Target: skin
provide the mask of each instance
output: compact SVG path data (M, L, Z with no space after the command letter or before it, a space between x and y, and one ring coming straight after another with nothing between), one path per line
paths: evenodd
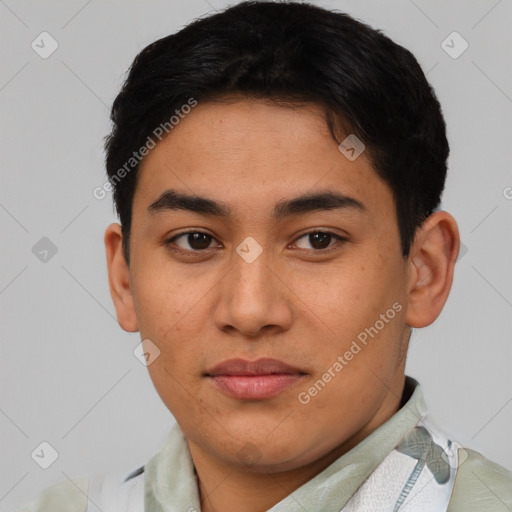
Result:
M109 225L105 237L110 288L121 328L153 341L161 355L147 368L156 390L185 433L198 476L203 511L263 511L274 505L360 442L398 410L404 384L405 357L411 328L427 326L437 318L448 296L459 247L457 224L446 211L436 212L418 229L409 257L402 256L392 189L375 173L366 151L353 162L344 157L328 130L320 109L313 105L291 108L260 100L241 99L233 102L200 103L142 161L133 203L129 266L122 255L120 224ZM272 356L302 370L305 375L291 388L267 400L249 401L232 398L220 392L204 374L213 365L237 356L251 361ZM366 207L312 211L274 220L271 212L277 201L327 189L354 198ZM309 389L347 350L360 333L374 324L396 302L403 308L307 405L299 402L298 394ZM148 206L170 189L226 203L232 211L226 219L182 210L148 213ZM211 234L210 248L201 252L185 236L166 246L165 241L190 229ZM250 264L237 254L236 247L249 235L263 248L258 258ZM326 252L305 234L326 231L345 238L342 242L333 237L325 242L331 250ZM171 246L192 253L188 257L172 251ZM250 465L240 453L250 453Z

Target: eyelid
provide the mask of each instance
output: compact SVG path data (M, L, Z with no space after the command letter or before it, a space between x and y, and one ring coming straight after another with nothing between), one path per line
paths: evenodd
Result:
M213 235L207 232L200 229L189 229L189 230L182 232L176 234L169 238L164 241L164 245L168 246L172 246L175 242L174 241L178 238L186 235L200 233L198 234L203 234L212 238L212 242L214 240L220 243ZM184 253L204 253L208 251L208 250L213 248L208 248L201 250L184 249L178 246L178 248L171 248L174 250Z

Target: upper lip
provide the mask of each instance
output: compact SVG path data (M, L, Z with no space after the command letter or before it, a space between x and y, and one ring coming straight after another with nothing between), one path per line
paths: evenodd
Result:
M305 374L302 371L282 361L271 358L263 358L253 361L238 358L226 360L218 364L206 372L207 376L231 375L246 376L275 374Z

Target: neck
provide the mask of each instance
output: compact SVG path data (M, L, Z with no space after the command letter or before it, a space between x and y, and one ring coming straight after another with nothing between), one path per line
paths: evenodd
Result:
M212 460L204 459L202 455L193 456L198 476L201 507L202 512L238 512L242 510L249 512L262 512L269 509L322 471L338 458L341 454L339 450L335 450L309 465L295 469L282 472L253 472L241 467L234 468ZM195 451L191 445L191 453Z
M270 470L264 471L242 466L230 464L213 456L191 441L188 442L193 461L198 475L201 510L205 512L238 512L242 509L246 512L264 512L271 508L321 472L340 457L358 444L392 416L401 407L400 396L393 394L390 400L385 401L382 407L369 423L362 428L353 436L339 445L333 450L309 464L285 471L274 472Z

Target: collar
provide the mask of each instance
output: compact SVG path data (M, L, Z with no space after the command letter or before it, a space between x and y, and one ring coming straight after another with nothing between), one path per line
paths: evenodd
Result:
M339 512L372 472L399 443L402 438L415 427L418 422L427 412L425 401L419 383L411 378L406 376L401 408L388 420L352 449L340 457L324 470L266 512L302 512L306 510L321 510L325 512ZM144 474L145 511L150 512L181 512L185 510L201 511L199 498L198 485L193 463L186 439L177 422L172 427L160 452L153 456L145 466Z

